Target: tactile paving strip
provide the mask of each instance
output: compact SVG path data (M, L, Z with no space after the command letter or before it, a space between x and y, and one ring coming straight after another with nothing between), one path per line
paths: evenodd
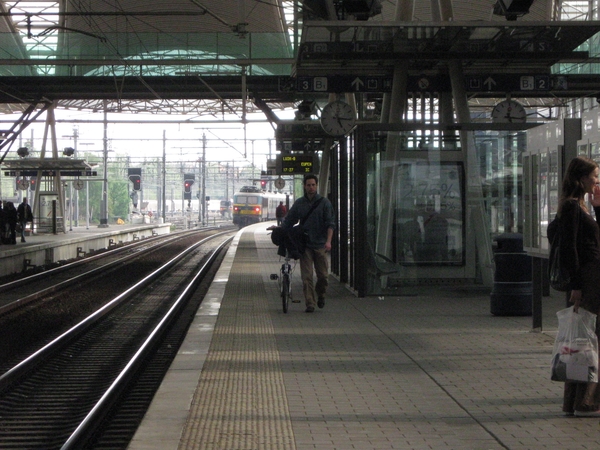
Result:
M236 449L241 450L263 449L268 450L295 449L295 445L272 323L268 311L267 295L264 288L258 290L256 280L262 277L253 233L244 233L240 240L237 253L218 318L210 348L190 410L190 419L183 432L179 449L190 448L208 450Z

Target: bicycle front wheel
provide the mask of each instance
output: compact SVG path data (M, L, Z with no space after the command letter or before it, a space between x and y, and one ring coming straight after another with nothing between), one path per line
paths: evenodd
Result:
M283 274L282 276L281 293L283 312L286 313L288 312L288 309L290 297L290 279L288 274Z

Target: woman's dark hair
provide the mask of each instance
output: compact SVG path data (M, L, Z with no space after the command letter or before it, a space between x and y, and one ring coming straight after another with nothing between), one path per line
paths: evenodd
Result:
M585 208L583 201L586 193L582 178L589 176L599 165L592 159L582 156L576 156L570 163L563 179L561 196L559 200L558 211L560 212L565 201L571 199L577 199L583 208Z

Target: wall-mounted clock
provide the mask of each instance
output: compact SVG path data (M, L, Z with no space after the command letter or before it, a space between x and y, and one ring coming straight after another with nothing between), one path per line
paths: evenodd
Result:
M527 119L527 115L524 107L518 102L514 100L504 100L497 104L492 111L492 122L497 123L524 123Z
M274 183L277 189L283 189L285 186L285 181L280 177L275 180L275 183Z
M19 179L17 182L17 188L20 190L26 190L29 186L29 184L27 180L23 179Z
M320 119L322 127L326 133L332 136L343 136L350 132L355 127L355 113L350 105L341 101L334 101L327 104L322 110Z
M84 185L84 181L80 179L77 179L73 181L73 186L76 190L80 190L83 189Z

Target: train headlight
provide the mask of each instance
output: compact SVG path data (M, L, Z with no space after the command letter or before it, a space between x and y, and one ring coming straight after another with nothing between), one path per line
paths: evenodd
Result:
M255 211L258 213L262 212L261 211L261 208L259 207L255 207Z

